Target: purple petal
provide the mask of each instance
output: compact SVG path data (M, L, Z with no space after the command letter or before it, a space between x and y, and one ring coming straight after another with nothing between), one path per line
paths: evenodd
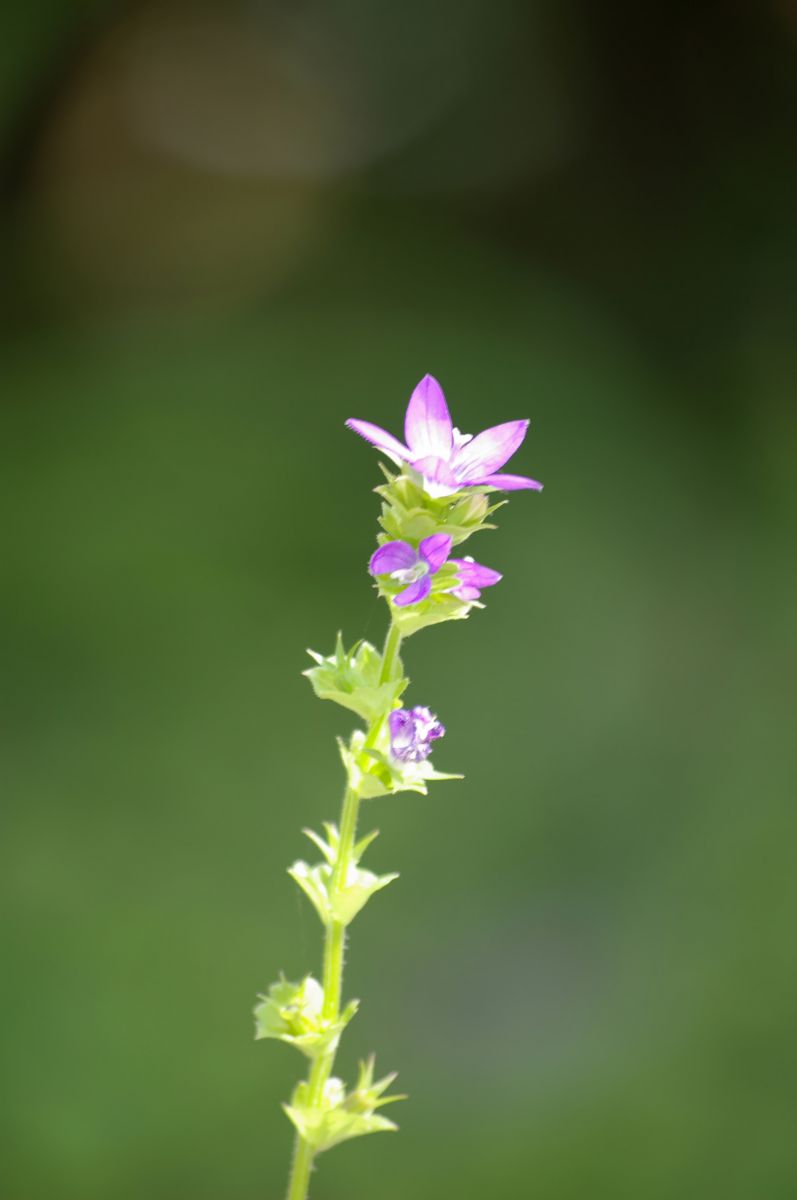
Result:
M430 496L437 497L453 494L461 489L463 485L459 483L446 461L434 456L429 456L424 458L413 461L411 465L423 476L425 489Z
M414 566L418 560L417 552L406 542L398 540L389 542L379 547L372 556L369 563L369 572L373 575L389 574L397 570L405 570Z
M434 456L447 460L450 456L453 445L452 424L443 392L439 384L432 376L427 374L414 389L408 405L405 421L405 437L414 457Z
M388 453L392 457L400 461L408 461L412 456L410 451L391 434L377 426L367 421L356 419L348 419L344 424L374 445Z
M530 489L539 491L543 490L543 484L532 479L520 476L499 473L469 480L470 484L474 486L481 485L494 487L507 491L513 490Z
M462 601L470 602L478 600L481 594L479 587L463 585L453 590L452 594Z
M402 607L417 603L426 599L431 590L431 577L427 575L411 584L394 598L394 602L397 606Z
M452 546L452 537L446 534L439 533L430 536L422 540L419 547L419 555L428 564L431 574L437 572L449 556Z
M391 737L397 737L406 732L412 729L413 724L411 715L409 711L404 709L393 710L389 715L388 721Z
M464 560L451 560L452 565L456 566L461 583L466 588L473 588L480 589L498 584L502 577L501 573L475 562Z
M519 420L502 424L488 429L479 434L459 449L452 462L452 467L461 482L474 482L475 478L493 473L503 466L519 447L524 439L529 425L528 420Z

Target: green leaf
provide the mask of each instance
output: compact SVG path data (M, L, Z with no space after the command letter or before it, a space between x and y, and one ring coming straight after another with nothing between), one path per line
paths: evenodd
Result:
M331 868L328 863L324 866L311 867L301 859L288 868L288 873L304 892L315 908L323 924L328 924L332 919L332 913L327 892L326 882L320 873L325 868L331 875Z
M325 861L314 866L298 860L288 872L310 899L324 924L336 920L348 925L374 894L399 876L395 873L379 876L358 866L362 855L377 835L378 830L366 835L354 845L345 877L336 891L332 886L334 870L340 850L340 836L337 827L331 823L325 823L326 840L308 828L303 831L321 851Z
M308 651L316 664L302 673L310 680L317 697L331 700L352 711L370 724L396 705L408 682L404 677L400 659L396 657L388 680L381 682L383 663L382 655L367 641L359 641L348 652L344 648L341 637L338 633L335 651L326 658L314 651Z
M347 926L373 895L398 877L397 872L379 876L357 866L356 862L351 862L345 878L337 890L332 887L334 865L326 862L312 866L300 861L289 868L289 873L310 898L323 924L336 920Z

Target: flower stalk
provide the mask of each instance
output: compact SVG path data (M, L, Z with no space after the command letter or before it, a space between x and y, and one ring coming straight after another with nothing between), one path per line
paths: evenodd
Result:
M366 725L339 743L346 779L339 826L324 824L326 837L304 830L324 859L314 866L298 859L288 871L316 909L325 932L320 985L310 974L297 984L281 978L255 1006L256 1038L274 1038L292 1045L310 1059L309 1072L283 1108L295 1127L295 1146L286 1200L306 1200L316 1156L349 1138L398 1128L377 1110L404 1097L384 1094L395 1075L374 1081L374 1058L361 1062L356 1086L348 1090L333 1073L340 1037L357 1010L357 1000L343 1005L343 972L348 926L371 897L397 877L396 873L379 876L359 865L376 832L356 838L361 803L379 796L412 790L427 795L429 781L462 778L437 772L430 762L432 746L446 731L427 707L402 708L402 697L409 684L399 654L404 640L425 627L444 621L464 619L480 604L481 589L497 584L502 575L467 558L451 559L451 549L479 530L493 527L486 520L501 505L489 501L495 490L541 489L534 480L497 473L523 440L528 422L520 421L494 427L473 438L454 430L440 385L427 375L412 394L405 424L406 445L368 422L353 420L346 423L390 458L398 468L377 491L382 499L380 545L370 558L369 571L389 607L390 621L381 653L363 640L347 651L340 635L331 656L310 652L315 665L305 672L316 694L354 712Z

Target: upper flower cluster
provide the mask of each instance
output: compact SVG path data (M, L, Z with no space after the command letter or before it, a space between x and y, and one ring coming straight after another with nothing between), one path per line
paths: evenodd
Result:
M369 561L369 571L377 580L380 593L390 604L403 637L430 624L467 616L473 606L478 606L482 589L498 583L502 574L469 558L451 558L452 548L480 529L492 528L487 519L504 501L490 504L489 493L497 490L541 489L543 485L527 477L503 473L499 470L523 442L529 422L522 419L491 427L475 436L462 434L453 426L442 388L432 376L426 375L412 392L405 418L406 445L378 426L356 418L345 423L392 459L400 470L395 476L386 470L387 483L376 490L383 499L380 544Z
M469 487L491 487L506 491L524 489L542 490L542 484L530 478L499 472L524 441L529 424L528 420L511 421L489 428L475 436L461 433L453 426L444 394L437 380L427 373L414 390L408 405L405 420L405 445L388 432L370 422L358 419L348 419L346 425L384 452L397 464L408 463L423 477L425 491L434 498L449 496Z

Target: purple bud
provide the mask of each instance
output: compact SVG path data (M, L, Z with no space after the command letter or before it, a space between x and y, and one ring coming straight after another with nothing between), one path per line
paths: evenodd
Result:
M417 706L410 710L402 709L394 710L389 717L389 726L391 738L391 750L393 757L402 762L419 762L428 758L431 752L431 742L445 735L445 729L427 707Z

